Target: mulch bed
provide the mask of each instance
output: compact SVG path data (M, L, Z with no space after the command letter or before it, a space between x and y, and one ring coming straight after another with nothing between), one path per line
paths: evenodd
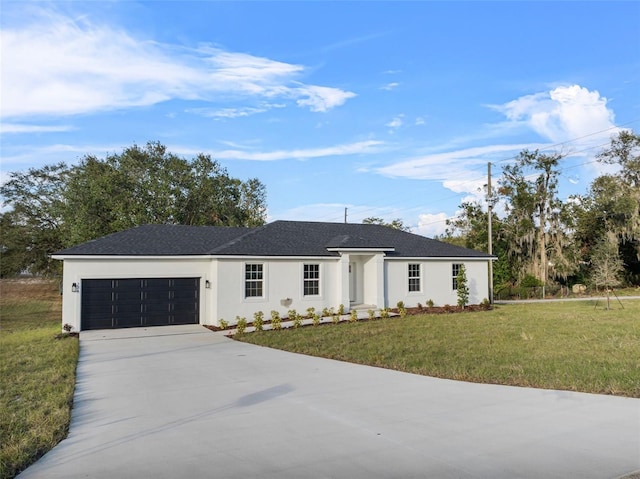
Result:
M448 305L444 305L446 306L420 307L406 308L406 314L409 315L436 314L445 314L469 312L484 311L492 308L481 305L467 305L464 309L458 306ZM202 325L205 327L213 331L225 331L221 328L213 325ZM398 308L388 310L392 313L399 314ZM246 328L253 327L253 322L247 322ZM263 325L271 324L271 320L264 320ZM230 325L226 330L234 329L236 325ZM282 318L283 323L284 322L289 320L286 318ZM321 325L333 324L324 322ZM393 317L398 318L398 315ZM382 319L378 317L377 319Z

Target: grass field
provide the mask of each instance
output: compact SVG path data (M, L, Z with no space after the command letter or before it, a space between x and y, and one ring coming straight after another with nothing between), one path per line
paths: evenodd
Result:
M79 349L77 338L72 336L60 337L61 304L57 283L43 282L20 282L2 280L0 287L0 479L11 478L49 450L67 435L75 381L75 371Z
M593 301L499 305L493 311L414 316L285 330L245 334L239 340L290 351L437 377L478 382L640 397L640 300L625 300L623 310L619 303L612 304L615 309L605 311L601 300L596 309Z
M618 302L612 303L614 310L606 311L602 299L595 309L593 301L562 303L538 303L501 305L488 312L415 316L286 330L246 334L239 339L257 344L303 353L439 377L471 381L569 390L640 397L640 300L625 300L623 310ZM78 353L78 339L72 336L60 336L60 297L56 283L1 281L0 287L0 479L11 478L57 444L68 433Z

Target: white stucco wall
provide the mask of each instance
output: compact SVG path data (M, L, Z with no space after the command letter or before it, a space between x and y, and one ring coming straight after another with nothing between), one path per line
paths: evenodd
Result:
M81 326L81 292L83 279L96 279L194 277L200 278L200 323L205 324L213 324L211 314L212 307L211 296L205 288L205 280L212 278L212 260L208 258L193 258L185 257L168 259L162 258L112 258L105 259L65 259L63 273L62 324L70 324L74 331L79 331ZM76 293L72 292L72 283L80 284L80 292Z
M269 259L265 258L235 259L219 258L216 265L216 276L210 293L215 295L213 316L217 322L222 318L230 324L236 323L236 316L245 317L248 321L252 321L254 312L262 311L266 320L270 318L271 310L277 310L283 318L289 310L294 309L301 314L305 314L308 307L313 307L319 312L326 307L337 307L342 299L341 263L339 258L331 259L323 258L291 259ZM247 263L263 264L263 296L258 298L245 298L245 267ZM303 264L320 264L320 296L303 296Z
M452 305L457 305L457 291L452 288L452 263L465 264L469 289L469 304L480 304L484 298L488 298L488 265L487 260L464 260L450 259L444 260L404 259L400 260L392 259L386 261L387 289L387 301L389 307L395 307L398 301L403 301L406 307L415 307L420 302L423 306L431 299L437 307L447 304ZM408 264L421 264L421 292L408 292Z
M452 287L452 263L465 263L470 293L469 304L476 304L488 297L488 271L487 260L461 260L390 259L382 253L351 253L332 258L250 258L173 257L169 258L106 257L98 259L72 257L64 260L62 324L70 324L75 332L81 328L81 293L72 293L72 283L78 283L82 289L82 279L156 278L187 277L200 277L200 297L199 312L201 324L219 325L221 318L234 325L237 315L252 321L254 312L263 311L266 320L270 318L270 312L275 309L284 317L291 308L303 315L310 306L319 312L324 308L337 308L341 304L349 311L349 264L355 265L357 302L378 307L395 307L398 301L403 301L407 307L413 307L420 303L424 305L431 299L436 305L457 304L457 293ZM264 264L264 295L259 298L245 298L245 266L246 262ZM316 296L303 296L303 265L305 264L320 264L320 294ZM421 264L421 291L408 293L408 266L411 262ZM207 279L211 285L210 289L205 287Z

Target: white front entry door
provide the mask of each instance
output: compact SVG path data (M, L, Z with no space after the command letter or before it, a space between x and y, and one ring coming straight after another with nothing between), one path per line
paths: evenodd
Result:
M357 298L356 299L357 291L357 281L356 262L349 262L349 295L350 303L356 302Z

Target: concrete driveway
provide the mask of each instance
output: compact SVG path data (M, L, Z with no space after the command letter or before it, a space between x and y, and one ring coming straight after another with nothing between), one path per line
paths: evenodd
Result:
M83 332L72 422L69 437L18 477L23 478L387 478L617 478L640 470L640 399L467 383L426 377L293 354L235 342L197 325L124 330Z

